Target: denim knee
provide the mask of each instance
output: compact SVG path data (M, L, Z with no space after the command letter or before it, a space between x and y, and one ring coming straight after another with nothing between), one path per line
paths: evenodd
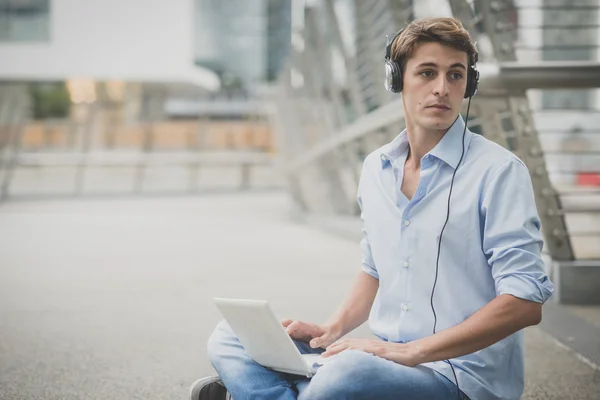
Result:
M230 327L225 320L221 320L217 325L210 336L207 342L207 354L213 365L215 361L222 353L223 348L228 339L235 336L233 332Z
M308 399L314 400L329 399L343 399L352 397L353 394L360 393L363 388L364 383L369 380L369 364L373 361L375 356L358 350L346 350L336 355L319 369L317 373L311 380L306 390L300 395L299 400Z

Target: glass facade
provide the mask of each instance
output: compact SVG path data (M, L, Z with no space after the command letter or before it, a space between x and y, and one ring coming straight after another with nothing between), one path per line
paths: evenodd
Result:
M291 0L267 0L266 10L267 12L267 52L266 79L272 81L276 79L279 72L285 59L289 53L291 45Z
M253 83L275 78L283 60L288 53L291 31L290 23L291 0L276 1L270 0L195 0L195 59L197 64L211 69L221 75L224 85Z
M50 37L50 0L0 0L0 42L42 42L49 41Z
M251 81L261 80L265 77L266 57L266 18L263 7L263 0L232 0L228 1L214 0L196 0L196 41L195 56L198 64L214 70L221 75L224 84L232 84L234 80Z

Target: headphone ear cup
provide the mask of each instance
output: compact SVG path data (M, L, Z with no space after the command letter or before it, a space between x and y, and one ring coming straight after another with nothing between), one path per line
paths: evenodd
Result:
M468 98L474 96L477 92L478 88L479 76L479 72L475 67L471 66L468 74L467 85L465 93L464 98Z
M386 73L386 77L385 86L388 91L395 93L399 93L402 91L403 85L402 73L400 65L395 61L390 60L386 60L385 65Z

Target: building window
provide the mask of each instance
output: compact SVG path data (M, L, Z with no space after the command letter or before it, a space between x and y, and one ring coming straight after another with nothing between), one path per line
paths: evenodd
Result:
M50 0L0 0L0 42L43 42L49 40L49 18Z

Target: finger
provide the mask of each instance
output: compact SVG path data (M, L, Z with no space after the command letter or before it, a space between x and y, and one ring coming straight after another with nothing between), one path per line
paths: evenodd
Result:
M284 327L288 327L292 322L293 324L294 320L289 319L285 319L281 321L281 322L283 326Z
M293 321L292 323L288 325L286 329L287 333L291 335L295 331L299 328L300 323L297 321Z
M327 348L327 349L338 346L342 345L346 345L346 346L350 344L349 340L347 339L340 339L330 344Z
M310 341L310 345L312 348L316 348L320 347L324 348L331 344L331 341L326 333L322 335L314 338Z
M330 345L326 347L326 353L331 354L329 355L335 354L341 351L341 350L350 347L347 345L349 344L336 342L336 343Z
M327 351L334 351L339 348L342 347L349 347L348 344L342 343L334 343L326 348Z
M347 349L348 347L349 346L339 345L334 347L330 346L329 346L325 352L320 355L323 357L329 357L339 353Z

